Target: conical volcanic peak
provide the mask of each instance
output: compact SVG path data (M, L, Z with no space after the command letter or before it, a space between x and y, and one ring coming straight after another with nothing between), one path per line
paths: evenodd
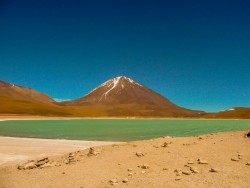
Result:
M99 86L83 97L67 103L67 104L80 105L115 105L126 104L147 105L159 107L169 107L174 108L178 107L167 99L155 92L143 85L125 76L120 76L111 79L105 82Z

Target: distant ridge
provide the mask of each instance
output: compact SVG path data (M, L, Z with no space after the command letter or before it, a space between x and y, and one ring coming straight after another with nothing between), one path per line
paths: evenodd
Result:
M156 118L196 118L219 119L250 119L250 108L238 107L215 113L208 113L201 111L190 110L179 106L157 93L143 85L125 76L120 76L115 78L110 79L94 89L84 96L74 100L62 102L57 102L45 94L37 91L33 89L18 85L0 81L0 115L19 115L52 116L75 117L127 117L131 118L135 117Z

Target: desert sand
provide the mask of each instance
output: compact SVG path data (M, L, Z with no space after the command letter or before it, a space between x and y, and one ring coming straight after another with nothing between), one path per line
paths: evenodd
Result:
M156 139L141 141L137 141L106 146L99 146L92 149L78 150L73 146L71 152L60 156L50 156L48 158L34 158L33 165L32 169L23 170L23 162L14 162L0 167L0 187L7 188L23 187L27 188L44 187L71 187L82 188L127 187L139 187L143 188L148 187L152 188L167 187L236 187L245 188L250 187L250 139L246 135L250 130L229 132L182 138L170 137L164 137Z

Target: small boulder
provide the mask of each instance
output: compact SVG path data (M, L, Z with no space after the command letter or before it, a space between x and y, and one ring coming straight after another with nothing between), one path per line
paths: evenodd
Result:
M37 167L36 164L37 163L33 160L29 160L31 161L28 161L20 165L18 165L18 169L21 170L32 169Z
M38 167L43 165L49 162L49 161L48 157L45 157L38 159L36 163L36 167L37 165Z
M246 165L250 166L250 162L247 162Z

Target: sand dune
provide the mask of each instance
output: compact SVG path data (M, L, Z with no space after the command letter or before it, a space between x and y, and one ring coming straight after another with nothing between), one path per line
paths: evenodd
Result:
M27 170L18 170L16 164L9 165L5 165L0 168L0 179L1 187L71 187L86 187L90 188L107 187L139 187L143 188L148 187L152 188L167 187L236 187L246 188L250 186L250 149L250 139L245 136L248 131L229 132L182 138L164 137L157 139L116 144L109 146L104 146L96 147L92 150L82 150L77 152L73 152L77 148L72 148L72 153L63 155L46 158L34 161L37 165L40 163L40 167Z

